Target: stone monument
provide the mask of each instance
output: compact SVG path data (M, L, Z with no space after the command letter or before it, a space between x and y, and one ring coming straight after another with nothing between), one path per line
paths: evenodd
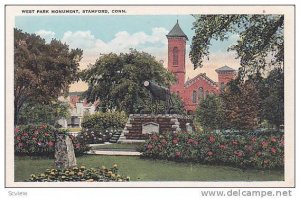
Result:
M122 133L118 142L120 143L133 142L139 142L143 141L148 138L149 135L155 133L160 134L164 133L180 131L182 130L191 132L193 128L192 122L192 118L188 116L184 115L176 114L173 108L173 104L170 91L166 88L155 83L150 81L144 81L144 87L150 92L151 98L153 105L156 100L163 100L166 104L165 114L158 114L155 112L151 112L151 114L146 114L141 112L140 114L130 114Z
M77 165L76 159L75 156L73 144L71 139L68 134L62 133L56 133L55 153L55 166L60 169L63 168L69 168L76 167Z

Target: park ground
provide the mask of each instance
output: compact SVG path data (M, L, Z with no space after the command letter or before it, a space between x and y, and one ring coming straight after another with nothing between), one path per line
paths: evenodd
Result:
M77 162L78 166L84 165L88 168L99 167L103 166L110 167L114 164L117 164L121 175L127 176L131 177L131 181L284 181L284 170L262 170L250 169L244 170L228 166L204 165L197 163L174 162L163 160L150 160L142 159L137 156L112 156L90 155L85 155L83 156L77 157ZM35 157L21 157L15 156L15 182L21 182L29 178L31 173L42 173L48 168L54 168L54 159Z

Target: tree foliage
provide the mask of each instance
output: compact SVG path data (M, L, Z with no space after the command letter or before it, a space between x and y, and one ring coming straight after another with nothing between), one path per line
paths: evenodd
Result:
M264 82L264 88L265 96L262 101L262 119L266 120L270 123L276 126L277 130L278 129L280 125L284 124L284 74L282 69L274 69L276 70L272 70Z
M196 110L196 121L198 121L204 129L205 130L210 130L223 129L224 127L225 114L224 107L222 99L218 96L212 95L207 95L205 99L200 101L200 102Z
M68 92L69 85L77 79L78 68L82 55L82 50L78 49L72 49L70 50L68 45L64 44L59 41L54 39L50 43L46 43L44 39L34 34L25 33L18 29L14 29L14 96L15 124L18 124L19 112L23 105L27 103L31 103L48 104L52 101L56 101L59 96Z
M191 60L195 68L202 67L204 58L209 56L209 50L212 40L216 40L220 39L221 41L227 39L230 35L235 34L239 36L238 42L227 50L232 50L236 52L237 56L240 60L241 67L239 71L239 76L243 77L247 74L260 73L264 71L269 67L276 68L282 68L284 59L284 36L283 32L284 26L284 15L194 15L196 21L194 22L193 27L195 31L195 36L193 36L190 55Z
M165 69L161 63L157 62L153 56L144 52L140 52L131 49L129 53L124 53L118 54L112 53L101 55L97 61L86 70L82 71L81 76L82 80L88 82L89 86L88 90L84 94L88 101L89 102L100 101L100 107L111 110L115 109L120 111L124 111L128 113L135 113L147 105L147 103L150 98L149 92L143 86L144 81L149 80L155 81L157 83L168 87L173 80L174 82L174 76Z
M284 74L282 69L278 68L271 71L267 77L263 77L259 74L249 75L246 81L234 80L228 83L223 93L221 94L220 99L221 105L213 101L212 95L201 102L200 102L196 112L197 119L201 124L201 126L207 129L225 129L250 130L255 129L260 124L265 121L278 129L280 125L284 124ZM222 125L218 125L215 123L222 123Z
M259 96L258 90L256 89L255 85L252 80L248 80L241 84L236 81L231 81L227 87L222 95L223 100L225 109L225 128L229 129L244 130L251 130L256 128L259 124L260 106L261 100Z
M21 108L20 113L19 120L19 124L25 125L28 124L34 124L47 123L47 124L55 126L56 122L61 118L68 118L70 115L69 108L70 108L68 103L59 101L54 101L56 102L52 102L49 104L43 104L27 103Z

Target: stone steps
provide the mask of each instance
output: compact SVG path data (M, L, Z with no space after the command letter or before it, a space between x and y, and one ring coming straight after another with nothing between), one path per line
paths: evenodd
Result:
M112 143L117 143L120 137L122 132L121 131L117 131L117 133L116 131L110 139L109 142Z

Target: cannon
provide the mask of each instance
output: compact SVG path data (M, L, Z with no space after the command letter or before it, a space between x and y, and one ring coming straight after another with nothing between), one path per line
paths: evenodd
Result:
M166 113L170 113L172 110L173 102L171 96L171 94L168 88L161 86L153 82L149 81L144 81L144 87L148 90L149 90L151 97L152 104L154 104L154 102L160 100L165 102L166 104Z

